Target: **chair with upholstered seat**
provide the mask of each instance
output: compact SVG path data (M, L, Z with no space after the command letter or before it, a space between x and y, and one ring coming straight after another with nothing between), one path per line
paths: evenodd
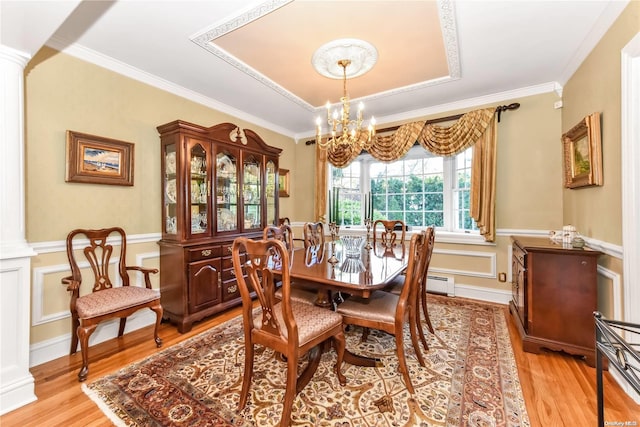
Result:
M391 248L399 244L404 244L406 236L406 226L403 220L389 220L379 219L374 222L373 229L373 241L374 247L377 243L387 248Z
M71 347L70 354L76 353L79 341L82 354L82 366L78 375L79 381L84 381L88 374L88 359L89 338L101 321L120 318L119 324L118 337L123 335L128 315L147 307L156 313L154 339L158 348L163 344L158 334L163 312L160 300L160 293L152 288L149 275L159 270L126 265L126 235L122 228L114 227L97 230L76 229L69 233L66 240L67 254L71 269L72 275L62 279L62 283L68 285L67 290L71 292L70 310L72 322ZM80 240L83 236L89 243L81 250L93 274L92 289L83 293L83 277L81 269L85 267L78 262L74 245L74 239ZM107 239L119 240L120 250L117 263L114 267L121 286L112 280L110 273L113 247ZM139 272L143 274L145 287L130 285L129 272Z
M400 295L393 294L382 290L373 292L369 298L350 298L338 306L336 311L343 316L343 324L352 325L381 330L395 336L397 357L399 361L399 370L402 374L406 387L411 394L415 393L409 374L406 362L403 335L404 325L409 325L411 340L418 360L421 365L425 366L424 360L419 347L415 318L418 286L425 252L424 247L427 241L425 232L413 235L410 242L408 263L405 284Z
M286 426L290 423L293 401L309 379L317 365L310 360L304 372L298 377L298 363L302 356L315 349L308 357L314 360L313 353L332 341L337 352L336 374L341 385L346 384L346 379L342 373L341 368L345 350L345 338L342 326L342 316L332 311L291 300L290 263L289 254L283 242L273 239L255 241L241 237L234 240L232 251L234 269L241 293L245 348L245 362L243 380L238 409L244 408L247 402L254 369L254 346L259 345L271 348L285 357L287 365L286 384L280 426ZM282 280L282 300L275 299L276 275ZM254 290L261 309L254 312L254 302L250 296ZM242 253L246 254L246 263L241 262Z
M324 224L321 222L305 222L303 229L303 235L306 260L307 264L315 262L322 262L324 255L325 238L324 229Z
M421 324L421 318L420 311L424 317L430 332L434 334L434 329L429 315L427 303L427 289L428 272L435 242L435 230L433 226L426 228L427 243L425 247L424 261L421 271L421 276L419 280L418 292L416 294L417 300L416 307L422 308L416 312L417 327L419 335L425 349L428 350L428 346L426 340ZM400 275L390 283L390 285L383 290L399 295L405 284L406 279L404 275Z
M275 239L283 242L288 252L290 259L293 255L294 245L293 241L294 237L293 232L290 226L286 224L282 224L279 226L268 226L263 229L263 239ZM291 300L312 304L315 303L317 295L315 290L307 290L313 287L301 281L294 281L296 282L291 284ZM278 299L282 299L282 290L280 287L276 292L276 296Z

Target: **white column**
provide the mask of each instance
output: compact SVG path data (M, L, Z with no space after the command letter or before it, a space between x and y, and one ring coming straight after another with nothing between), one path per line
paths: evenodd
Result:
M24 93L24 69L29 59L28 55L0 44L0 415L24 405L37 399L34 392L34 380L29 370L30 320L30 258L36 253L28 246L25 236Z

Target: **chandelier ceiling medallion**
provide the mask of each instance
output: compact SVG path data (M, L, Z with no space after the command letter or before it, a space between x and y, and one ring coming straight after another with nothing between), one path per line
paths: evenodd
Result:
M319 73L327 77L336 79L341 77L343 81L343 95L340 99L340 112L337 108L331 111L331 104L328 100L326 105L327 113L327 121L331 134L323 140L322 135L322 120L319 116L316 121L316 143L323 149L334 150L341 147L350 146L354 149L360 151L368 145L375 134L375 119L371 117L367 128L363 128L363 114L364 104L360 101L355 119L350 116L350 100L347 90L347 77L357 77L369 71L376 63L378 54L374 46L362 40L356 39L338 39L330 42L320 47L313 55L312 64Z

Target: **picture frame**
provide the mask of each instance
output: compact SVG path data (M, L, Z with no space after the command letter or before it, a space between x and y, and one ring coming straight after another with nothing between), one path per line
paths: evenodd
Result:
M564 187L572 189L591 186L600 186L603 182L601 136L600 113L596 112L587 116L571 129L562 136L564 160L564 172L565 180Z
M128 142L67 130L66 135L66 163L65 182L133 186L134 180L134 144Z
M278 181L279 197L290 197L290 174L288 169L279 169L278 174Z

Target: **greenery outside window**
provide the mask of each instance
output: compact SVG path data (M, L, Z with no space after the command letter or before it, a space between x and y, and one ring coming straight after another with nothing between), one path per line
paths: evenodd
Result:
M362 154L346 167L341 169L329 166L329 188L334 195L339 188L339 204L337 221L340 226L359 226L364 224L364 201L370 192L373 196L373 219L401 219L409 226L417 228L435 225L437 229L459 233L478 234L475 222L470 216L470 189L472 154L472 147L452 157L435 156L417 145L403 158L397 161L387 163L379 161L367 154Z

